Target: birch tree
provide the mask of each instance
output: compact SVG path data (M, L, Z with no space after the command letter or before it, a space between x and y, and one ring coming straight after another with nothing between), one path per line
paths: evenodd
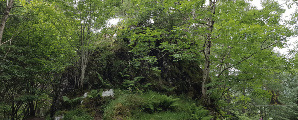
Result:
M7 42L2 43L3 34L6 22L9 16L10 12L13 7L14 0L7 0L7 3L5 11L4 10L0 25L0 46L5 43ZM12 41L10 40L9 40L7 41Z

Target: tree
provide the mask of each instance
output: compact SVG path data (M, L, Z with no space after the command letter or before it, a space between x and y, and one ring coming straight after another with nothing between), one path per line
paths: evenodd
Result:
M56 8L55 4L39 1L32 1L28 3L24 1L20 3L23 5L22 11L18 13L20 18L25 18L19 25L18 29L25 29L24 32L20 32L11 45L5 45L1 46L1 81L2 85L1 88L2 96L1 103L6 103L6 114L10 114L6 118L17 119L26 118L30 116L37 116L36 111L40 108L37 104L50 99L52 93L47 91L52 91L51 86L47 86L47 84L55 84L58 80L53 78L55 74L58 74L65 69L66 66L72 64L75 53L70 44L71 38L69 35L73 33L73 27L69 18L64 17L63 13ZM14 33L13 32L15 28L8 27L6 34ZM11 20L7 25L13 25L15 21ZM6 48L10 49L9 54L5 53ZM48 109L47 106L43 109Z
M297 119L298 117L297 112L298 108L297 103L297 78L296 74L297 70L297 54L294 58L290 59L288 59L290 69L284 72L277 76L275 77L279 77L277 78L283 81L281 82L275 83L271 83L269 84L272 90L273 89L278 89L279 91L277 99L281 104L273 104L268 106L264 106L265 109L266 107L266 111L263 112L266 113L264 117L270 118L268 117L270 117L274 119L281 119L290 120Z
M2 43L2 39L5 26L7 20L10 12L13 6L14 0L7 0L7 5L5 11L4 10L0 25L0 45L7 43L5 42L6 43Z
M263 1L263 10L258 10L245 1L209 1L209 4L204 4L204 1L172 1L174 0L160 1L153 0L151 1L137 1L124 3L123 11L126 18L128 29L132 31L129 38L129 43L133 50L131 50L139 61L141 66L144 65L148 68L154 68L160 59L165 56L159 57L158 54L151 54L155 51L165 55L165 51L174 51L172 55L176 60L187 59L203 59L200 61L204 67L200 66L204 73L201 80L201 99L205 105L211 107L216 101L220 100L219 96L226 94L232 94L228 91L234 90L243 94L249 89L255 90L261 87L263 80L270 80L270 76L279 68L271 66L280 59L275 55L272 50L276 46L281 47L288 37L292 35L292 31L279 23L280 17L284 10L280 8L279 4L273 1ZM186 44L180 44L176 39L183 41ZM192 46L187 49L183 48L184 45ZM267 67L271 67L269 71L265 69ZM188 56L188 58L184 58L180 56ZM162 38L166 35L168 39ZM135 6L132 10L130 6ZM186 54L181 54L184 50ZM184 34L182 31L189 32ZM195 50L198 52L189 52ZM191 42L192 38L195 42ZM156 67L162 69L161 66Z
M248 91L255 91L265 95L267 94L266 90L260 90L265 85L264 82L269 83L276 79L272 79L272 75L282 72L286 67L280 64L285 63L281 57L273 53L272 49L276 46L281 47L286 38L292 35L292 31L279 23L280 17L284 10L280 8L279 4L273 1L266 1L261 4L265 7L261 10L257 10L243 1L228 1L223 3L219 2L217 6L213 36L215 37L213 40L213 54L211 68L213 68L212 73L213 73L211 78L214 84L221 87L214 88L221 91L223 91L216 95L225 94L229 94L230 92L235 90L234 96L240 92L240 96L242 95L246 96L251 93ZM216 91L210 90L214 93L218 93ZM237 9L237 12L231 12L236 9ZM245 113L245 109L241 111Z
M66 1L62 0L64 1L57 1L55 2L59 2L59 6L65 11L65 15L72 18L77 20L81 22L79 22L75 23L77 30L77 35L75 41L76 41L75 46L78 50L77 51L79 59L76 64L79 69L77 72L79 75L75 81L76 85L83 89L83 84L88 82L86 81L88 81L85 77L85 73L89 59L90 53L91 55L93 51L96 47L96 44L102 39L99 32L98 31L104 28L106 24L105 24L107 20L114 16L113 11L114 13L114 8L118 6L120 2L120 0L108 0L100 1L96 0L72 1L73 0Z

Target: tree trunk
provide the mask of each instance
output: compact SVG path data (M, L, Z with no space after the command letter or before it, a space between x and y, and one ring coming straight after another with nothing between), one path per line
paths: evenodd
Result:
M11 106L11 120L15 120L16 116L15 115L15 109L14 98Z
M82 88L83 86L85 76L85 72L87 67L88 58L87 60L88 52L89 51L85 50L80 51L82 52L81 57L81 68L80 83L79 84Z
M209 32L207 33L207 37L205 43L205 51L204 49L205 60L203 72L202 90L202 99L205 105L209 105L210 104L210 100L207 95L207 89L206 85L208 78L209 80L210 66L210 54L211 50L212 36L211 34L213 30L214 21L213 20L213 16L210 16L208 19L208 28ZM209 0L209 5L212 15L216 14L215 13L215 2L214 2L211 0Z
M83 23L81 23L81 33L80 37L81 41L81 47L80 45L81 49L80 47L81 51L80 49L81 54L80 59L80 75L78 83L78 87L79 87L83 88L83 84L85 76L85 72L87 65L86 66L87 60L86 50L85 41L85 22ZM83 19L82 15L80 15L81 20Z
M35 110L34 101L30 101L29 104L29 115L30 117L34 117L35 115Z
M92 16L91 12L87 12L87 13L90 17L83 23L81 23L81 66L80 64L81 71L79 83L79 87L82 87L83 89L83 85L85 77L86 70L88 62L89 52L88 48L86 47L88 47L90 43L89 43L88 39L90 39L91 28L90 24L91 26L91 20ZM90 4L90 11L93 11L92 8L91 2ZM81 16L80 16L82 21L83 17ZM86 32L86 36L85 34Z
M52 101L52 104L50 110L50 118L53 120L54 120L54 116L56 112L56 108L57 110L56 105L56 104L58 100L58 94L56 93Z
M56 113L59 101L59 97L62 96L62 90L61 90L63 87L62 82L63 84L63 80L61 79L61 75L60 77L57 73L55 76L54 74L54 79L59 79L59 83L58 80L56 84L55 81L53 84L52 82L53 94L52 99L52 103L50 109L50 118L53 120L54 120L55 114Z
M9 1L2 17L2 18L0 26L0 45L2 43L2 39L5 26L7 20L12 7L13 7L13 4L14 0L9 0Z

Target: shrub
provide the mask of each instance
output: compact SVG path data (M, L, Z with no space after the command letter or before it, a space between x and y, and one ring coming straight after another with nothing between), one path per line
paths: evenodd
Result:
M130 119L133 120L188 120L189 116L189 114L185 111L179 111L181 112L177 111L176 112L170 111L164 111L160 112L152 113L153 114L143 112L137 113Z
M213 117L208 115L209 112L202 107L194 105L193 101L185 101L178 98L175 98L171 96L164 95L154 92L146 92L148 93L136 94L125 94L121 95L114 100L109 103L106 107L104 113L104 118L107 120L121 119L138 120L140 119L145 120L179 120L183 119L192 120L207 120Z
M132 111L138 109L141 103L140 104L141 100L140 97L134 94L123 94L114 100L109 103L106 107L104 113L104 118L108 120L121 119L129 118L131 115Z
M202 106L197 106L194 104L193 104L190 106L191 118L189 119L194 120L209 120L213 117L209 115L209 111L204 109Z
M93 120L93 117L92 117L87 113L84 111L80 109L75 109L77 110L68 111L65 113L64 118L63 120Z
M162 111L175 110L175 107L176 109L178 105L177 102L180 99L178 98L174 98L170 96L162 95L153 92L149 92L149 93L142 95L143 101L141 107L145 113L146 112L150 113Z

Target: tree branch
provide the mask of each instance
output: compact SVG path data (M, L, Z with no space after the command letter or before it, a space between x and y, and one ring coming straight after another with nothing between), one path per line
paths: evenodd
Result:
M0 43L0 46L2 46L2 45L12 41L12 40L22 32L26 29L24 29L19 32L19 30L16 32L15 33L10 39L2 43Z
M2 46L2 45L12 41L14 37L15 36L12 37L8 40L2 43L0 43L0 46Z

